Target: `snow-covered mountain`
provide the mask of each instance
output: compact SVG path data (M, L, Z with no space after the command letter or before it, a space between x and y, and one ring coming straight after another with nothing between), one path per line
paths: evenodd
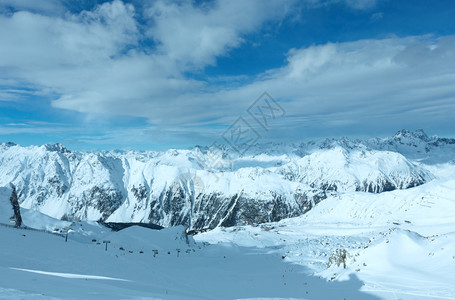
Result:
M56 218L117 221L128 222L149 222L164 226L183 225L190 229L200 229L278 221L284 218L302 215L328 196L342 193L360 191L376 193L419 186L431 180L433 176L427 165L451 160L455 151L455 140L428 136L422 131L400 131L394 137L363 140L335 139L309 142L296 145L265 145L254 147L241 157L227 147L221 149L198 147L188 150L170 150L163 152L103 152L93 153L70 151L60 144L24 147L10 143L0 144L0 187L14 184L22 207L36 210Z
M60 145L46 145L38 147L22 147L12 144L2 144L0 154L0 238L5 242L0 244L0 298L52 298L97 299L102 295L109 298L146 297L177 299L265 299L283 299L304 297L315 299L454 299L455 224L452 219L455 208L455 185L454 140L427 136L421 131L400 131L394 137L363 140L330 139L295 145L275 145L253 147L241 158L225 147L219 157L218 149L198 147L190 150L170 150L165 152L87 153L69 151ZM135 226L115 232L97 222L73 220L100 218L110 221L137 221L158 223L167 226L181 223L193 229L214 228L189 236L182 225L157 231ZM12 206L14 186L21 203L22 227L15 225L16 215ZM217 164L209 166L215 156Z

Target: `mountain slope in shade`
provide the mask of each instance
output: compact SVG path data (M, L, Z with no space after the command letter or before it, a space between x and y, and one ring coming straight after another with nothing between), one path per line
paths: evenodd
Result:
M12 189L8 187L0 187L0 223L11 225L14 225L11 220L13 218L14 214L13 208L9 200L10 197L12 192Z
M271 222L304 214L322 200L333 194L360 191L376 193L419 186L432 179L433 175L425 166L409 160L401 154L388 149L383 145L394 145L395 138L389 141L379 139L366 141L340 139L306 143L298 146L264 147L259 154L257 146L242 157L237 157L228 149L224 149L214 168L207 168L216 153L217 149L197 147L190 150L170 150L163 152L106 152L90 153L70 151L60 144L24 147L10 143L0 144L0 186L15 184L22 207L36 210L56 218L94 220L100 219L121 222L149 222L164 226L182 225L194 230L217 227ZM427 156L440 147L452 147L450 141L428 150Z

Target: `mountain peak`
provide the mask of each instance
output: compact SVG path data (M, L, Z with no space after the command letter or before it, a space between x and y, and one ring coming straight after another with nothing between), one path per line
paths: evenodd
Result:
M7 143L3 143L1 144L7 147L10 147L18 145L17 144L13 142L5 142Z
M59 143L56 143L52 144L47 144L43 145L46 150L56 152L64 153L68 153L70 152L66 147Z
M418 129L414 131L410 131L405 129L403 129L399 131L393 136L396 138L405 138L418 139L424 141L428 141L429 139L428 135L425 133L423 129Z

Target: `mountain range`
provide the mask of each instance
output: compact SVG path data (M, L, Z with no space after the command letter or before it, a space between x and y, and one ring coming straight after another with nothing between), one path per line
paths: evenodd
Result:
M426 184L434 178L431 166L444 163L454 164L455 139L427 136L423 130L412 131L402 130L392 137L382 138L356 139L341 138L302 142L298 144L263 144L252 147L242 155L226 146L214 147L195 147L191 149L171 149L163 152L149 151L131 151L89 152L71 151L60 144L24 147L11 143L0 143L0 186L8 187L14 184L21 207L36 210L52 217L67 220L102 220L108 222L137 222L152 223L165 227L183 225L189 230L212 229L219 226L249 225L275 221L304 214L329 196L352 192L381 193L398 189L406 189Z

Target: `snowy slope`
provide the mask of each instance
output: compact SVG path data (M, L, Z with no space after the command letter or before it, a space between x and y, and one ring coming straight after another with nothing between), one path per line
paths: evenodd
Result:
M343 191L362 191L376 193L398 189L404 189L420 185L428 181L432 177L429 173L413 164L407 160L399 153L386 151L370 151L362 149L349 150L339 147L324 151L320 151L313 153L295 161L294 164L288 164L283 168L288 172L296 176L298 181L303 182L311 186L326 190Z
M264 147L261 154L256 147L240 158L230 149L218 149L198 147L188 150L170 150L163 152L110 152L90 153L70 151L60 144L24 147L9 143L0 145L0 186L16 185L22 208L37 210L52 217L74 220L93 220L149 222L164 226L183 225L190 229L200 229L278 221L284 218L302 215L322 200L334 194L359 191L375 193L418 186L431 180L433 176L427 167L418 162L409 160L402 154L385 149L383 140L374 140L377 150L371 147L372 141L351 141L343 139L308 143L292 147L288 145ZM431 139L424 143L434 143L439 140ZM449 141L444 151L451 150Z
M455 166L448 164L431 168L436 177L430 182L414 188L378 193L352 192L328 197L303 216L255 226L220 227L208 232L187 238L182 227L156 231L134 226L119 232L111 232L95 223L78 222L67 225L75 231L70 234L68 243L61 237L42 232L0 227L0 251L0 298L13 299L29 298L46 299L179 299L455 299L454 279L455 223L452 218L455 207ZM328 266L330 259L339 248L347 251L346 269L335 264ZM108 251L104 250L103 240L109 240Z
M252 249L230 245L216 245L196 244L191 238L188 244L180 238L184 233L183 228L171 228L158 232L140 227L130 227L125 231L104 233L97 231L85 236L76 232L71 235L66 244L64 238L47 233L13 228L0 227L0 248L0 299L195 299L331 299L338 297L352 299L378 299L359 290L363 283L354 277L345 282L328 282L316 276L309 275L305 268L284 263L279 255L268 253L259 249ZM104 244L98 241L111 240L106 252ZM84 227L87 225L83 222L75 225Z
M282 255L287 262L308 267L317 275L325 278L330 281L340 281L347 280L354 274L365 283L361 290L380 296L383 299L455 299L455 223L454 219L455 205L455 167L452 163L429 167L435 176L432 181L423 185L405 190L397 190L376 194L361 192L351 192L332 196L317 204L311 211L300 217L254 226L219 228L195 236L196 241L217 244L232 243L240 246L257 247ZM342 263L338 266L335 259L342 250L346 250L346 270Z

